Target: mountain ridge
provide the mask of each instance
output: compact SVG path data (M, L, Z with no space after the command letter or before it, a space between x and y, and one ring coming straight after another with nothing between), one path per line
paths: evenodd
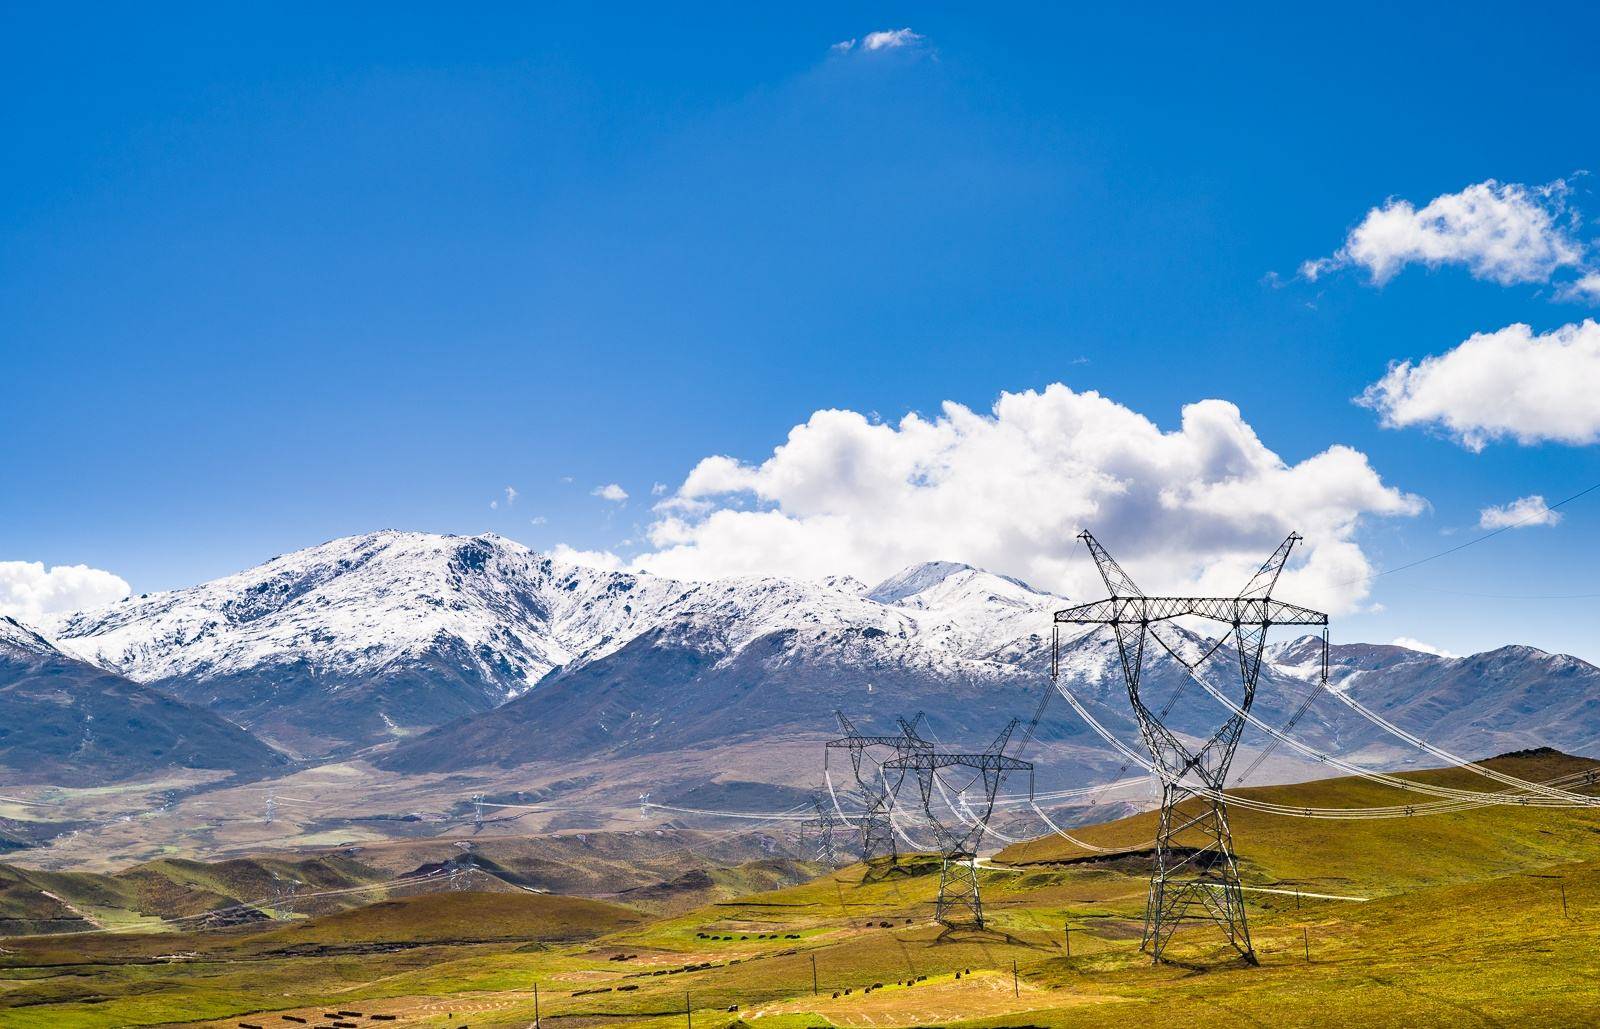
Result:
M874 631L950 664L989 661L992 649L1026 635L1026 623L1059 601L1010 579L964 566L915 565L904 573L920 583L893 605L879 602L848 584L752 577L690 582L563 563L493 534L465 537L386 530L333 540L194 587L157 593L55 618L45 627L64 647L85 660L215 709L312 757L336 753L342 745L324 732L330 720L344 720L355 745L371 745L494 708L532 689L546 678L607 656L644 632L668 626L733 654L765 634L792 627ZM940 586L951 586L947 596L931 596Z
M48 782L70 786L99 786L139 778L161 769L198 769L246 775L264 774L287 768L287 758L242 729L210 711L183 702L64 653L42 635L10 617L0 616L0 763L12 783Z
M810 739L825 731L834 705L886 717L924 708L942 739L982 738L1035 707L1048 684L1050 614L1070 602L1013 578L947 560L914 564L872 586L838 575L819 581L750 577L695 582L570 565L496 535L452 536L387 530L325 542L208 583L59 617L43 628L62 644L162 691L218 712L308 760L381 749L374 760L408 770L459 768L477 758L496 766L537 759L526 740L566 759L722 747L732 739ZM1439 744L1480 756L1539 744L1581 749L1580 732L1599 733L1600 670L1576 658L1515 646L1451 659L1390 644L1350 643L1330 648L1330 683L1419 732L1440 731ZM1069 653L1063 679L1127 740L1133 737L1115 644L1102 634ZM1283 725L1322 668L1319 636L1272 643L1258 694L1257 715ZM1308 743L1386 764L1407 764L1404 749L1328 697L1319 697L1295 731ZM1175 692L1187 679L1183 667L1157 646L1143 685L1152 697ZM1221 714L1201 698L1172 715L1179 732L1207 733ZM1074 719L1040 732L1085 760L1096 743ZM1200 638L1174 625L1167 642L1198 654ZM1224 652L1205 673L1226 688L1229 676ZM1246 747L1267 741L1250 729Z

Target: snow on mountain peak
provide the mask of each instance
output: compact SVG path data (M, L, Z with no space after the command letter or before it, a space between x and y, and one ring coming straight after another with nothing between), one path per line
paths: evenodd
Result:
M289 665L330 681L378 675L397 662L424 662L448 650L452 663L465 662L504 699L527 689L554 668L601 657L648 629L671 624L731 650L775 629L871 627L897 635L911 630L910 620L847 590L786 579L734 579L698 584L561 563L495 534L465 537L386 530L323 543L198 586L133 598L102 608L58 617L50 627L64 646L81 657L145 682L183 676L203 679Z
M0 658L9 658L15 660L28 660L58 656L61 652L45 636L9 616L0 616Z
M1050 612L1064 602L1010 578L949 561L916 566L869 593L861 583L841 577L825 582L753 577L691 582L568 564L496 535L460 536L386 530L325 542L197 586L134 597L104 607L53 618L45 628L64 651L140 682L157 684L299 746L309 733L308 753L324 747L328 719L355 719L338 730L363 743L423 728L464 713L488 710L533 688L544 678L605 658L646 633L658 632L719 662L732 662L754 641L771 636L794 655L857 666L864 677L885 664L982 679L1004 676L1014 655L1035 653L1048 636Z
M932 561L913 565L889 577L867 592L867 596L878 603L919 607L937 606L934 601L969 595L976 590L987 590L1002 596L1040 598L1048 596L1018 579L985 571L964 563L949 561Z

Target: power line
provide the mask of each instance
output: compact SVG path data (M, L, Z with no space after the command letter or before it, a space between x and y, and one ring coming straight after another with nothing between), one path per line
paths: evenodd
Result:
M1546 512L1556 510L1600 489L1600 481L1552 505L1546 505L1544 511L1536 512L1518 520L1496 528L1464 542L1431 555L1360 577L1336 584L1333 588L1373 581L1378 578L1405 571L1453 554L1498 536L1512 529L1523 527L1541 518Z

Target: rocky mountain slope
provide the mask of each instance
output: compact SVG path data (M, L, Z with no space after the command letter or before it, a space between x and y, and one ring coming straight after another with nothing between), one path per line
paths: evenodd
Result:
M1027 719L1047 695L1049 613L1069 603L1014 579L946 561L916 565L873 587L843 576L828 580L736 579L697 583L586 568L553 560L503 538L381 532L329 542L198 587L147 596L61 618L50 627L65 648L159 690L208 707L307 756L338 755L384 743L372 758L396 770L422 772L740 750L743 777L781 781L793 764L751 758L764 748L811 748L828 735L835 706L876 725L921 709L941 742L980 746L1013 716ZM1600 668L1521 646L1465 658L1445 658L1396 647L1348 644L1333 649L1332 682L1396 721L1468 757L1545 744L1583 753L1600 733ZM1297 721L1294 734L1308 745L1388 766L1436 762L1386 735L1324 695ZM1123 740L1136 744L1114 643L1104 634L1074 646L1063 667L1065 680ZM1057 698L1039 727L1039 756L1068 781L1122 762ZM1315 640L1275 643L1262 674L1256 712L1281 725L1300 707L1320 666ZM1170 718L1184 732L1206 734L1224 715L1163 648L1150 650L1144 688L1154 707L1185 689ZM1236 659L1225 647L1207 667L1210 680L1231 693ZM1202 638L1170 625L1163 637L1180 652L1199 653ZM1259 749L1268 739L1251 728L1244 745Z
M483 713L527 692L553 671L576 669L613 653L645 633L661 630L702 649L730 656L769 633L792 631L830 636L842 647L857 637L875 641L872 649L957 677L1008 675L1003 649L1038 631L1060 600L998 576L952 565L934 579L941 593L915 592L880 601L850 582L813 583L784 579L749 579L699 583L595 570L554 561L503 538L381 532L324 544L197 587L149 595L59 619L49 627L63 646L90 661L222 713L309 756L328 754L407 735L462 716Z
M97 786L180 768L212 769L253 775L273 772L287 766L287 759L239 727L210 712L176 700L150 688L62 653L45 637L8 617L0 617L0 763L10 784L46 782L69 786Z

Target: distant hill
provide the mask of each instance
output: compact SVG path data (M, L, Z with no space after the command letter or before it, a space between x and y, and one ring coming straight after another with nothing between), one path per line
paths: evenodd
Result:
M46 783L69 786L93 786L151 777L178 768L212 769L252 775L269 773L287 767L288 758L215 713L178 701L156 690L62 653L46 637L8 617L0 617L0 766L9 784Z
M804 880L817 872L815 867L771 856L779 841L770 835L655 830L527 837L443 838L324 849L304 854L270 853L211 862L165 858L106 873L51 871L0 863L0 936L73 932L103 926L144 926L154 930L262 922L284 914L332 916L270 931L287 947L401 938L396 926L409 925L404 938L410 943L464 934L438 916L475 920L480 938L511 937L562 939L602 931L635 919L633 911L576 897L620 899L633 907L657 910ZM467 911L439 907L425 896L450 888L450 869L479 868L461 884L484 898ZM401 898L417 898L414 904L368 906ZM710 868L706 884L693 882ZM353 908L363 909L344 918L337 914ZM161 919L184 921L163 926Z

